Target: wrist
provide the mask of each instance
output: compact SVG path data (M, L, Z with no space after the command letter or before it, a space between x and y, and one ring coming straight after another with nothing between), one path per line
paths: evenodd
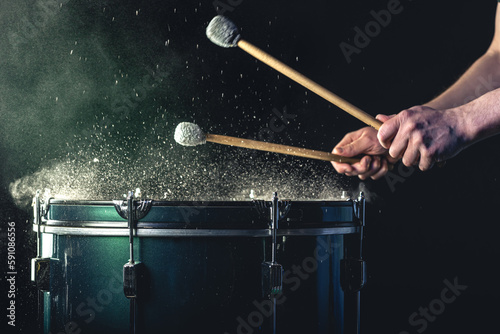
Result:
M472 123L470 117L471 112L467 110L463 105L458 107L452 108L445 111L446 113L450 113L455 121L453 128L453 130L457 136L461 139L465 146L467 146L473 143L478 140L479 131L476 124Z

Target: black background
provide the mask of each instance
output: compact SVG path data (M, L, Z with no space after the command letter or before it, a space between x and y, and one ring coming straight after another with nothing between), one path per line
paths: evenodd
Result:
M216 12L212 1L65 1L61 9L67 21L44 30L36 39L13 50L6 37L2 37L0 128L1 181L0 196L2 206L0 210L2 269L5 265L6 223L16 222L18 307L15 332L32 333L35 320L36 295L29 281L29 259L35 255L34 233L30 230L31 214L29 206L17 207L9 193L9 186L14 180L39 170L51 162L71 156L81 149L94 152L101 141L94 141L92 147L85 142L81 127L90 127L110 111L109 98L118 67L131 75L128 84L131 89L147 67L166 66L170 74L149 96L141 113L116 123L123 135L110 134L105 146L117 147L122 145L134 153L137 147L129 143L149 136L152 128L140 125L139 118L155 124L159 105L165 106L165 112L171 120L166 127L158 125L170 146L172 129L179 120L195 120L212 132L258 139L259 130L266 126L274 108L298 115L286 128L271 139L276 142L328 151L348 132L364 125L239 50L218 48L205 38L204 29ZM494 137L469 148L443 166L426 172L396 166L392 178L358 184L358 180L335 176L333 168L320 162L302 165L292 158L284 158L270 166L274 171L291 169L305 181L314 172L315 181L324 178L326 185L333 180L353 193L362 188L368 197L365 257L369 267L369 281L362 295L362 333L416 333L419 328L408 323L410 315L440 297L446 279L466 285L467 289L425 328L425 333L458 333L485 332L496 325L499 293L496 270L499 254L497 216L498 191L498 138ZM239 25L245 38L372 115L396 113L405 108L428 101L457 79L487 48L492 37L496 2L401 0L402 9L348 64L339 46L343 42L353 44L355 26L363 29L373 18L369 12L385 9L390 1L242 1L233 1L232 10L225 13ZM23 16L32 19L30 10L42 1L2 2L2 28L19 31ZM91 65L74 70L80 74L72 79L72 65L68 53L74 40L98 41L109 58L104 57L91 43L85 46ZM222 148L212 153L202 152L203 158L197 163L211 163L214 169L224 168L224 157L229 151ZM75 90L80 78L87 80L82 85L97 93L86 100L64 92ZM67 69L54 76L63 80L46 90L39 89L42 82L60 67ZM180 149L165 145L171 161L183 159ZM58 94L67 104L53 109L48 101ZM238 162L253 170L252 160L244 155ZM6 289L2 287L1 300L5 301ZM259 169L264 178L268 171ZM2 327L7 318L2 314Z

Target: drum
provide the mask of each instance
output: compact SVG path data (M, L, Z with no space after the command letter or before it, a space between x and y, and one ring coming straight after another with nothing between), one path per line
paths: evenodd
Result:
M36 200L34 229L38 234L39 255L33 262L33 278L40 289L43 329L45 333L281 333L354 333L359 331L359 290L364 282L364 264L361 257L364 200L360 199L335 201L279 201L278 205L264 201L217 202L127 201L98 201Z

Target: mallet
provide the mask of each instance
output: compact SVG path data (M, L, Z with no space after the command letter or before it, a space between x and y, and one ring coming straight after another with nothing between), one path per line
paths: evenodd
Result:
M202 130L197 124L186 122L182 122L176 127L174 137L177 143L186 146L195 146L209 142L258 150L296 156L326 161L332 161L352 164L360 161L359 159L340 156L331 153L302 148L259 141L221 135L205 133Z
M250 43L242 39L238 29L234 23L224 16L218 15L211 20L206 30L207 37L215 44L225 48L235 47L239 47L257 59L261 61L308 89L322 97L366 124L378 130L382 123L370 115L323 87L303 75Z

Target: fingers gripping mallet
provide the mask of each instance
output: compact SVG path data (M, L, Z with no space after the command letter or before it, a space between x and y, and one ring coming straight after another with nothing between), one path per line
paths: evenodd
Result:
M290 146L233 137L228 136L204 133L200 127L194 123L182 122L176 127L174 137L177 143L186 146L195 146L211 142L226 145L258 150L308 158L319 160L353 164L360 161L359 159L339 156L331 153L307 149Z
M373 117L311 80L255 46L248 42L242 39L238 29L234 23L224 16L218 15L211 20L206 30L207 37L215 44L225 48L238 47L242 49L257 59L261 61L308 89L317 94L366 124L373 127L378 130L383 123Z

